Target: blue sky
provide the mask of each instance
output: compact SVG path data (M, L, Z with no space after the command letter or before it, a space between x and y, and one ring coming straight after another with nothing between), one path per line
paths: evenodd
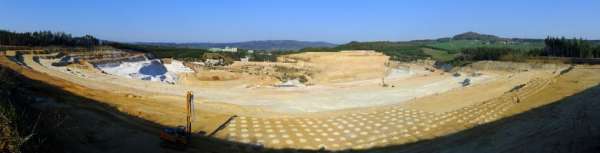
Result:
M122 41L203 42L234 42L238 41L287 39L344 43L350 41L388 40L392 41L435 38L451 36L460 32L472 31L510 37L542 38L549 35L554 36L580 37L588 39L600 39L600 1L596 0L430 0L273 0L197 0L193 1L175 0L165 0L161 1L145 0L0 0L0 28L18 32L42 30L62 31L76 35L91 34L102 39Z

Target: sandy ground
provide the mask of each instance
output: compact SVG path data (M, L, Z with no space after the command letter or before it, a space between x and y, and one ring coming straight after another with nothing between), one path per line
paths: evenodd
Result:
M197 113L202 118L195 122L195 131L208 130L223 122L222 120L234 114L240 115L217 134L216 138L262 146L269 148L294 148L317 149L322 148L334 150L352 149L363 149L403 144L443 136L464 130L480 124L487 123L522 111L515 110L515 106L529 104L530 99L548 86L553 87L557 81L552 77L556 70L550 71L530 71L518 73L510 73L489 71L484 73L488 80L466 88L435 89L441 90L437 95L435 92L401 103L368 105L368 108L357 107L341 110L301 114L264 111L265 107L255 107L247 105L235 105L219 102L201 101ZM118 84L127 84L146 83L138 80L130 80L126 83L101 75L90 77L73 75L61 70L53 70L36 63L26 56L25 63L34 70L21 70L26 76L62 87L66 90L114 106L117 110L164 125L177 125L183 123L183 98L174 93L168 94L177 88L167 88L158 92L135 88L124 87ZM398 92L402 89L419 87L435 87L440 84L457 82L452 77L431 73L429 76L402 78L397 81L405 81L398 84L392 80L388 81L396 87L383 88L375 84L364 83L350 84L335 84L328 86L342 92L328 92L332 95L346 93L343 97L350 96L351 89L345 89L351 86L358 86L357 91L370 91L381 93L388 91ZM579 86L566 92L572 94L583 90L590 86ZM511 92L506 92L518 84L526 84L522 89ZM584 75L591 83L599 79ZM152 87L173 86L164 84L151 84ZM588 72L576 68L572 74ZM10 64L7 60L3 58L3 64ZM365 100L373 100L379 98L375 96ZM274 92L266 88L264 92ZM211 95L215 91L205 92ZM233 88L230 92L240 90ZM339 98L331 101L340 101Z
M492 153L509 152L551 152L558 153L581 152L597 152L600 147L600 121L600 113L596 110L600 109L598 98L600 98L600 74L600 66L592 66L578 65L574 70L556 78L552 83L508 110L505 114L506 118L500 121L484 125L442 138L415 144L372 150L370 152L457 152L488 152Z

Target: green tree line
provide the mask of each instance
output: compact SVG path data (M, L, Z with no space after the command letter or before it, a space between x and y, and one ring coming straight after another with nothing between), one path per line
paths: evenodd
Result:
M81 37L74 37L68 34L61 32L56 32L54 33L50 31L28 32L19 33L17 32L12 32L5 30L0 30L0 45L21 46L81 46L90 47L95 46L100 44L100 41L96 38L90 35L86 35Z
M349 43L341 45L331 48L304 48L297 52L329 52L347 50L373 50L384 53L386 55L390 56L392 60L409 61L409 60L422 59L430 56L426 54L420 49L425 46L420 43L400 42L379 41L373 42L358 42L354 41ZM296 52L287 52L290 53L298 53Z
M600 46L594 45L592 42L581 39L567 39L563 37L561 38L549 37L545 39L546 46L543 51L539 52L540 56L545 56L568 57L591 58L600 58Z
M237 60L244 57L249 56L254 57L256 53L252 54L248 54L248 51L244 49L238 49L238 52L211 52L206 49L198 48L186 48L167 46L158 46L152 45L134 44L114 42L110 42L105 44L118 49L137 51L146 53L150 53L158 58L173 58L186 61L204 60L203 58L206 53L210 53L217 54L230 58Z
M546 46L542 49L523 49L501 48L484 47L470 48L466 48L461 50L461 55L457 60L469 61L486 60L500 60L519 61L525 59L529 57L538 56L569 57L582 58L600 58L600 45L596 45L589 41L581 39L571 39L549 37L544 40Z
M529 56L529 51L525 50L509 48L504 48L482 47L478 47L476 48L466 48L461 50L461 56L459 56L459 60L468 60L472 61L487 60L519 60L521 59Z

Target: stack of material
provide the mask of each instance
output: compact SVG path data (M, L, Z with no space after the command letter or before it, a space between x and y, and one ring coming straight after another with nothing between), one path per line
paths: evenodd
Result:
M154 81L158 81L173 84L176 82L177 78L176 74L173 72L169 72L167 68L162 64L161 65L160 61L155 59L156 60L149 60L130 62L124 62L115 64L111 63L95 65L100 69L106 73L136 79Z

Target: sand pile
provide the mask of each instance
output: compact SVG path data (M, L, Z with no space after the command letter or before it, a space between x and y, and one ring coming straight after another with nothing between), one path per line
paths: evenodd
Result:
M207 71L203 71L199 72L194 75L196 78L197 79L201 81L219 81L236 80L240 78L239 74L231 72L220 70L209 70Z
M340 52L310 52L288 55L278 58L278 62L303 63L303 65L311 66L314 82L318 83L351 81L360 80L364 80L381 78L387 75L388 71L386 67L389 57L381 53L373 51L342 51Z
M132 62L113 63L109 63L96 65L99 69L106 73L125 77L135 79L154 81L156 81L174 84L176 82L177 78L176 72L172 72L167 69L159 60L155 59L156 60L148 60ZM170 68L178 71L181 69L176 68L171 64Z
M190 68L184 65L183 62L176 60L171 60L170 63L165 63L163 64L166 69L170 72L179 73L192 73L195 71Z
M69 64L66 67L80 70L95 73L101 73L100 70L96 69L94 65L86 61L78 61L80 62Z

